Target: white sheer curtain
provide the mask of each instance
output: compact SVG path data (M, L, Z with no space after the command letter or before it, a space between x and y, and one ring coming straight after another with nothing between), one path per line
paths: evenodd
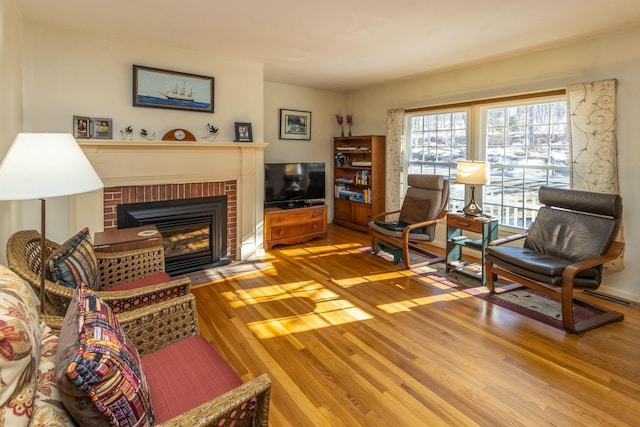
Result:
M385 152L386 160L385 172L386 180L385 184L386 190L385 202L386 206L385 210L391 210L400 209L402 197L402 189L403 145L404 123L404 116L405 112L404 108L387 109L387 123L386 148Z
M617 79L610 79L571 85L567 87L568 111L570 115L570 133L572 165L572 188L609 194L619 194L616 121L616 105ZM621 271L624 267L623 256L605 265L607 269ZM622 227L618 236L619 241L624 241Z

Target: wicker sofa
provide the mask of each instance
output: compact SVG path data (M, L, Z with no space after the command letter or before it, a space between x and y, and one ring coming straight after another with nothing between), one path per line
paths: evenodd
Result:
M96 252L95 256L97 260L102 288L100 295L115 313L149 305L178 296L189 294L191 284L188 278L173 279L164 272L164 254L162 246L121 252L107 253ZM6 248L9 267L30 284L38 295L40 295L40 272L41 236L36 230L22 230L10 236ZM64 317L74 293L74 289L45 278L45 290L46 294L45 313ZM45 257L48 257L62 245L47 239L45 243Z
M0 391L0 425L23 426L77 426L61 401L61 394L55 379L55 357L58 350L58 336L63 326L63 317L46 315L40 317L30 290L23 280L5 266L0 265L0 345L3 350L0 354L0 379L3 385ZM213 388L211 376L219 373L238 376L220 356L206 358L203 352L197 353L205 358L199 363L208 367L206 375L199 372L190 372L198 363L180 363L175 359L165 360L159 369L162 358L146 363L147 359L177 347L180 354L189 354L191 341L200 339L194 296L190 294L145 307L118 314L118 321L138 351L145 369L155 368L163 377L168 372L178 373L192 380L184 384L174 384L178 388L192 390ZM249 425L267 427L271 382L267 375L263 374L209 399L168 419L156 418L156 425L169 426ZM206 340L203 345L209 346L209 354L218 354ZM153 388L150 400L155 401ZM198 381L207 383L199 386Z

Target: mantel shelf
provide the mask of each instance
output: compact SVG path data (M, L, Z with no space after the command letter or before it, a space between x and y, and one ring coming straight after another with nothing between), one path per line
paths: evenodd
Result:
M130 148L139 148L143 147L152 148L179 148L183 149L194 148L226 148L261 149L267 146L269 143L239 142L223 142L201 141L168 141L156 140L152 141L146 140L78 140L79 145L84 148L115 148L122 149L123 147Z

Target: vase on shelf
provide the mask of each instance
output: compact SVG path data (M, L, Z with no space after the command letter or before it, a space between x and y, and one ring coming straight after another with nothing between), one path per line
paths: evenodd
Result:
M351 126L349 126L348 136L351 137L352 135Z
M341 137L344 137L345 136L344 132L344 128L345 127L341 126Z

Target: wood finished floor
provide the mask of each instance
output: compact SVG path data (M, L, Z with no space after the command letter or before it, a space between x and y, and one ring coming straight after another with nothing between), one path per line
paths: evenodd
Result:
M270 415L270 426L497 426L501 425L610 426L640 425L640 311L637 304L630 308L598 299L599 303L625 313L625 320L586 333L583 337L568 334L495 305L438 284L361 250L369 245L368 235L330 224L329 238L293 246L277 246L256 262L192 274L202 334L209 339L245 380L266 372L273 380ZM212 279L212 285L197 286Z

